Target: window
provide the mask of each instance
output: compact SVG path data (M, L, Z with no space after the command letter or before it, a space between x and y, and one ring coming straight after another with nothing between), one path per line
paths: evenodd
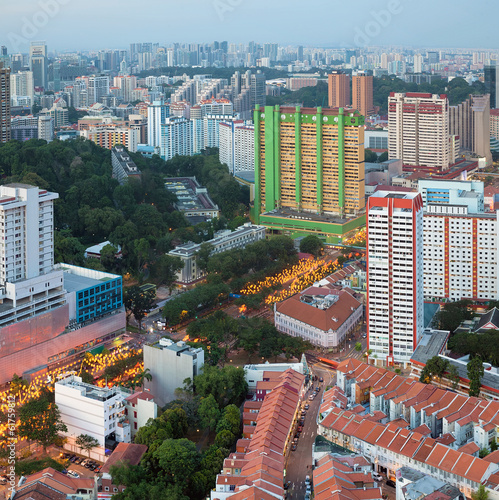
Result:
M137 411L134 411L134 417L136 420L137 416Z
M137 422L134 422L134 430L137 430Z

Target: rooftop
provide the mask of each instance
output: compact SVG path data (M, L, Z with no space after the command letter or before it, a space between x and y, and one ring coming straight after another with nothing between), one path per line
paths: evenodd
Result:
M175 206L179 211L183 212L209 210L219 210L218 206L212 201L206 189L200 186L195 177L187 177L183 178L167 178L165 181L165 188L176 195L177 199Z

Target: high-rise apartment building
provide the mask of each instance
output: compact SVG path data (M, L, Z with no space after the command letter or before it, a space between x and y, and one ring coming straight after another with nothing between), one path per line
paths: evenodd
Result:
M177 155L182 156L189 156L193 154L193 126L192 121L183 117L173 116L165 119L161 126L160 157L167 161Z
M408 363L418 343L424 328L423 249L423 205L420 193L404 192L378 191L368 199L367 216L367 310L368 346L374 359L391 364L395 362Z
M420 54L415 54L413 58L413 64L414 66L413 71L415 74L422 73L423 71L423 56Z
M95 103L100 103L102 97L109 94L109 76L90 76L87 81L88 83L87 89L88 95L88 104L89 106Z
M490 111L490 136L498 140L499 140L499 109L494 109Z
M419 181L418 189L422 196L424 209L423 225L424 245L424 294L428 299L453 300L469 299L476 300L499 300L499 254L499 234L498 213L484 213L484 184L478 181L453 181L426 179Z
M459 136L460 144L461 149L471 152L486 159L488 165L492 165L492 157L490 149L490 97L487 93L486 95L470 95L468 99L459 105L449 107L449 133L453 136Z
M388 100L389 159L402 159L404 164L414 166L430 167L440 170L447 170L455 161L455 154L452 147L449 129L449 103L446 95L434 95L427 93L391 93Z
M34 92L33 71L22 71L10 75L11 95L11 100L15 97L30 97L30 105L34 105Z
M3 68L0 63L0 143L8 142L11 138L11 115L10 111L11 107L10 82L10 68Z
M364 118L356 112L345 112L343 108L333 109L267 106L263 109L257 108L254 113L255 135L255 208L258 214L284 208L302 212L338 214L356 214L365 208L364 192Z
M161 124L165 122L166 118L168 118L170 114L170 107L161 100L157 100L147 107L147 116L148 146L160 147L161 141Z
M29 59L30 69L33 74L34 87L42 87L47 90L48 82L48 68L47 47L45 42L30 42Z
M490 106L493 110L499 108L499 96L497 91L497 87L499 80L499 65L494 64L484 66L484 74L485 92L490 94Z
M245 124L243 120L235 120L233 121L224 121L219 124L219 159L221 163L226 164L233 175L243 171L254 171L254 160L255 156L254 139L254 126Z
M54 137L54 118L50 115L40 115L38 121L38 139L42 139L48 142L52 141Z
M374 113L373 94L373 77L362 73L352 76L352 107L360 112L365 117L372 115Z
M333 108L337 108L349 106L351 104L350 95L350 79L349 75L338 71L335 71L328 75L328 97L329 107Z

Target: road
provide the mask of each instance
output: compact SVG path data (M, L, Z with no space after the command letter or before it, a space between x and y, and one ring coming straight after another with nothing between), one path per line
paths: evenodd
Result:
M316 382L305 395L303 404L309 404L309 409L305 418L303 430L298 441L298 445L296 451L289 451L286 467L286 473L285 482L290 481L291 483L288 493L288 499L302 500L305 495L305 487L304 483L306 474L312 476L312 445L317 435L317 416L325 387L331 386L334 381L335 371L327 368L326 366L319 363L313 363L312 368L313 374L324 379L322 383ZM315 393L314 388L320 386L320 391L313 401L308 400L310 394Z

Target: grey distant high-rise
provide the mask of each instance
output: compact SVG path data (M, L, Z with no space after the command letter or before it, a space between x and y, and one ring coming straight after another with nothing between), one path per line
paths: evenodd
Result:
M30 69L33 73L34 87L42 87L47 90L47 76L48 71L47 54L47 47L45 42L31 42L29 54L30 60Z
M11 127L10 104L10 68L3 68L2 63L0 63L0 143L8 142L11 138Z
M495 65L486 65L484 69L484 75L485 91L490 94L490 109L499 109L499 100L497 92L497 83L499 80L499 66Z

